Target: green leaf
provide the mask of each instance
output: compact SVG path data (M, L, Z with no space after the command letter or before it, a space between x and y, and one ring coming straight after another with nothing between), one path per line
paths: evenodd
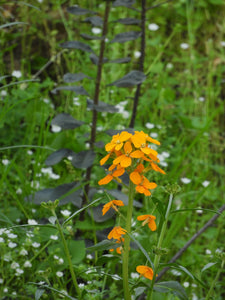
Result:
M212 212L217 214L221 215L223 214L215 210L210 209L198 208L188 208L186 209L181 209L172 211L169 213L177 213L187 211L195 211L199 210Z
M168 281L164 282L156 283L154 286L154 290L157 291L164 293L168 292L172 292L175 295L179 297L179 299L184 300L188 300L188 297L186 293L184 288L181 286L179 282L175 281Z
M216 264L218 264L218 262L212 262L207 264L202 268L201 272L203 272L208 269L215 265Z
M5 24L1 25L0 24L0 29L13 26L18 25L28 25L28 23L22 22L12 22L10 23Z
M38 288L35 293L35 300L39 300L45 291L45 289Z
M156 206L156 208L160 214L160 215L163 219L164 221L165 217L165 208L162 202L158 199L154 197L152 197L152 200Z

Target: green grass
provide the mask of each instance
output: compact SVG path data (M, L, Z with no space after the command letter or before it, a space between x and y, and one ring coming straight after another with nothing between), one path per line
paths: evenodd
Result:
M1 232L1 246L0 299L33 299L36 291L36 299L52 299L61 297L52 288L58 291L67 290L69 296L75 297L67 263L59 240L55 241L50 238L54 229L44 226L13 226L26 224L32 219L43 225L49 224L50 212L39 205L46 198L46 193L34 195L38 190L51 189L76 181L80 190L69 198L56 209L59 220L64 221L61 210L70 210L71 214L81 208L74 204L84 190L86 168L75 168L68 158L64 158L47 171L45 161L50 154L59 149L68 148L76 153L90 149L87 144L90 139L92 114L87 108L86 97L69 91L60 91L56 94L50 93L55 87L64 85L63 74L83 72L94 79L70 84L82 85L93 100L97 66L91 63L89 53L77 50L62 50L58 44L70 40L77 40L87 43L99 54L99 41L86 41L80 37L80 33L92 34L90 24L81 22L86 16L76 16L67 13L66 8L74 4L98 11L99 16L104 17L105 1L55 1L51 6L45 0L41 3L24 1L34 7L20 3L1 3L1 25L15 21L29 23L11 26L0 30L0 76L11 75L14 70L21 70L22 78L9 77L1 79L0 94L0 173L0 198L2 202L0 213L1 228L10 228L11 233L17 234L17 238L9 238L6 233ZM169 252L160 259L166 264L185 244L214 214L224 203L223 167L224 163L224 116L225 32L225 5L221 0L193 1L177 0L168 2L146 12L146 41L144 71L148 78L142 84L134 129L144 131L160 141L159 153L168 152L164 165L166 175L152 174L149 178L159 184L153 195L164 206L168 200L163 188L167 184L179 183L181 191L176 195L171 209L210 209L202 212L194 210L171 214L163 245ZM104 295L111 299L122 299L123 295L119 292L122 287L121 281L114 280L112 275L121 273L118 255L107 257L108 251L99 251L88 258L85 248L104 239L114 223L112 219L96 222L97 203L92 209L84 211L70 220L64 230L72 251L78 283L86 285L81 291L83 299L103 299ZM104 56L113 59L131 56L131 62L124 64L103 64L99 100L112 105L125 101L123 113L98 113L96 141L102 143L101 147L95 147L96 154L90 178L91 194L87 203L102 196L100 207L109 200L101 192L97 182L105 175L104 169L99 166L99 160L106 154L102 146L110 140L107 130L128 128L130 121L136 87L120 88L108 85L131 71L140 68L133 52L140 51L140 38L123 44L106 42ZM203 287L184 272L177 276L169 270L163 277L163 281L176 280L185 287L188 299L204 299L221 263L215 254L217 249L224 250L224 212L212 226L199 236L176 262L187 269L205 283L207 288ZM138 25L122 25L114 20L127 17L140 18L138 11L116 6L110 10L107 39L112 40L117 33L139 29ZM85 123L76 129L51 132L51 120L62 111ZM152 247L157 244L157 232L150 233L142 228L138 240L152 257ZM153 201L137 194L134 198L144 205L135 209L134 219L141 213L150 213L155 207ZM137 261L145 263L145 255L133 247L130 256L130 271L134 272ZM214 299L223 299L225 294L222 270L215 287ZM130 278L136 295L148 284L147 279ZM179 299L173 294L156 294L152 299ZM147 26L153 22L159 26L158 31L150 31ZM34 80L33 76L40 71L38 80L17 84L17 81ZM48 287L37 289L39 281L47 282ZM209 262L218 262L210 268L200 272ZM29 269L23 266L26 260L33 261ZM181 181L183 177L192 180L187 185ZM14 249L7 246L10 241L17 244ZM160 213L156 208L155 212L159 225ZM161 2L148 1L147 7ZM74 97L78 97L80 106L74 104ZM35 242L41 243L37 249L31 245ZM20 254L23 248L29 253L24 256ZM182 49L181 43L189 44L187 49ZM110 183L109 188L116 189L116 183ZM78 254L74 249L79 246L82 251ZM61 265L55 255L64 259ZM11 266L15 262L20 264L16 269ZM64 273L61 278L55 274L59 271ZM17 268L25 271L19 276ZM207 187L203 186L204 181L210 181ZM140 1L134 6L140 10Z

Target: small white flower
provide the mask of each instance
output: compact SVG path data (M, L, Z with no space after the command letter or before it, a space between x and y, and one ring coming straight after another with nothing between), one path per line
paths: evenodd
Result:
M60 178L60 175L53 173L51 173L50 176L51 179L55 179L56 180Z
M31 181L31 187L34 188L38 189L40 187L40 183L37 181Z
M4 238L0 237L0 243L4 243L5 242Z
M151 132L150 136L153 138L157 138L158 136L158 134L153 132L152 134Z
M36 0L40 3L42 3L44 1L42 0Z
M12 291L12 295L16 296L17 294L15 291L13 293Z
M168 163L164 161L160 161L159 164L164 167L167 167L168 165Z
M60 258L56 255L52 256L54 257L54 259L58 260Z
M1 277L0 279L0 283L1 285L4 281Z
M30 238L35 236L34 235L34 234L30 231L26 233L26 236Z
M185 282L183 283L184 287L187 287L185 288L189 287L190 283L189 282Z
M90 254L89 253L86 257L86 258L91 260L92 258L93 260L93 256Z
M137 58L139 58L141 56L141 52L139 51L135 51L134 53L134 57Z
M198 299L197 295L193 293L192 296L192 300L198 300Z
M22 75L21 71L17 70L15 70L12 72L12 76L17 77L15 78L20 78Z
M50 102L50 100L46 98L44 98L43 101L44 103L49 104Z
M0 92L0 94L3 98L4 97L7 95L7 91L3 90Z
M70 161L74 160L73 159L73 156L69 156L66 158Z
M28 224L31 225L37 225L38 223L36 220L32 219L28 219Z
M41 244L37 242L33 242L35 243L32 243L32 246L35 248L39 248Z
M166 66L167 69L172 69L174 67L172 63L168 63Z
M204 180L206 181L202 182L202 184L205 188L206 187L210 184L210 181Z
M8 292L8 288L6 286L3 290L4 293L7 293Z
M54 240L58 240L58 236L56 235L52 235L51 234L50 239Z
M26 262L25 260L24 266L25 268L29 268L33 266L32 265L30 261L28 259Z
M31 210L33 214L35 214L37 210L35 208L31 208L33 209Z
M56 133L61 131L62 129L60 126L56 125L51 125L51 128L52 132Z
M191 179L187 178L183 177L185 178L181 178L181 182L185 184L189 184L191 181Z
M18 236L18 235L11 233L9 233L8 236L8 238L13 239L17 238Z
M79 288L84 288L85 284L84 283L80 283L78 284Z
M199 209L195 211L197 212L197 213L201 215L203 212L203 210L201 209Z
M225 41L221 41L220 43L222 47L225 47Z
M151 129L155 127L155 125L151 123L150 124L149 122L145 124L146 128Z
M23 189L19 188L16 190L16 194L20 195L21 193L22 195L22 190Z
M2 164L6 166L9 165L10 161L7 159L2 159Z
M70 216L71 212L68 210L62 210L60 211L63 216L66 217Z
M17 271L16 272L15 275L18 276L19 276L24 273L24 270L23 270L19 268L15 270Z
M13 248L17 247L17 243L9 242L8 245L8 247L13 249Z
M63 258L59 258L58 263L60 265L62 265L64 262Z
M24 256L28 255L28 251L26 249L22 249L19 253L19 255Z
M59 277L63 277L64 274L62 273L64 272L58 271L57 270L56 275Z
M180 46L183 50L185 50L189 48L189 45L186 43L181 43Z
M196 287L198 286L194 283L192 283L191 285L192 287Z
M29 155L33 155L33 151L32 150L28 150L27 153Z
M159 27L157 24L153 23L148 25L148 29L152 31L156 31L160 28Z
M138 279L139 278L139 274L135 272L131 272L131 278L134 279Z
M200 102L204 102L205 101L205 97L201 97L203 96L199 97L198 99Z
M211 255L211 250L207 249L206 249L205 253L208 255Z
M100 34L102 32L101 28L93 27L91 30L93 34Z
M124 119L128 119L130 114L129 113L129 112L124 110L122 113L122 115Z
M164 151L160 154L166 158L170 157L170 153Z
M11 259L12 261L11 253L8 253L4 255L3 260L9 262Z
M20 265L16 262L12 262L11 267L10 265L11 269L16 269L20 267Z

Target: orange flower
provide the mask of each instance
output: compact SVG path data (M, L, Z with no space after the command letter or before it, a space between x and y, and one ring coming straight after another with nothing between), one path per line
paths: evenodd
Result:
M138 171L135 171L130 174L130 179L133 183L137 185L136 188L136 190L137 192L145 194L146 196L150 196L151 195L151 191L150 193L149 189L155 189L157 186L157 184L153 182L149 182L149 181L145 176L141 175Z
M108 237L107 235L108 239L112 239L112 238L117 240L121 239L123 234L126 234L127 231L120 226L115 226L117 227L114 227L108 235Z
M119 200L113 200L104 205L102 211L102 213L104 216L106 212L111 208L112 208L116 211L118 211L117 207L115 206L124 206L124 205L123 201Z
M140 273L140 276L143 276L147 278L148 279L152 280L153 278L153 269L147 266L141 265L139 266L137 266L136 269L137 272Z
M163 174L166 174L158 165L152 162L150 163L152 168L152 169Z
M122 148L125 141L129 140L129 138L133 135L125 131L124 131L119 134L114 135L110 143L109 143L105 145L105 149L107 152L110 151L114 150L118 151Z
M141 215L137 217L137 220L141 221L145 221L142 224L143 227L146 224L148 224L148 227L153 231L155 231L157 227L156 228L156 224L155 221L156 217L152 215Z
M117 179L115 180L119 181L118 177L122 175L125 171L125 169L119 166L116 167L118 168L114 171L112 171L115 167L117 166L113 165L107 170L111 171L110 174L107 174L105 177L98 181L99 186L100 185L104 185L107 184L113 180L113 179Z

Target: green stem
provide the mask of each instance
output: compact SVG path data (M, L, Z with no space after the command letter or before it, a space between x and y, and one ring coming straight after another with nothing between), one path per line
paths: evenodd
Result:
M157 250L159 250L159 253L155 255L154 262L154 274L150 289L148 295L147 300L151 300L152 298L153 288L156 278L156 276L160 260L161 256L160 251L160 249L162 246L165 234L167 228L167 224L169 217L171 207L173 198L173 194L170 194L169 200L166 213L165 215L165 219L163 223L159 238L157 245Z
M68 261L69 267L70 272L74 286L78 296L78 299L82 299L81 297L81 293L78 285L76 277L72 263L71 257L69 251L62 228L54 211L53 212L53 213L56 218L56 225L60 235L63 245L66 256Z
M130 295L128 276L129 272L128 267L129 255L130 241L130 237L129 235L131 231L132 213L133 208L134 188L135 187L133 183L130 180L129 187L129 194L128 205L126 223L126 228L125 228L128 234L125 235L124 247L123 258L123 264L122 268L123 274L123 279L124 299L126 300L130 300L131 298L131 293Z
M221 267L222 268L219 268L215 277L211 285L207 295L206 294L205 300L207 300L211 298L211 294L212 294L216 283L218 280L219 276L221 272L224 267L225 260L222 260Z

